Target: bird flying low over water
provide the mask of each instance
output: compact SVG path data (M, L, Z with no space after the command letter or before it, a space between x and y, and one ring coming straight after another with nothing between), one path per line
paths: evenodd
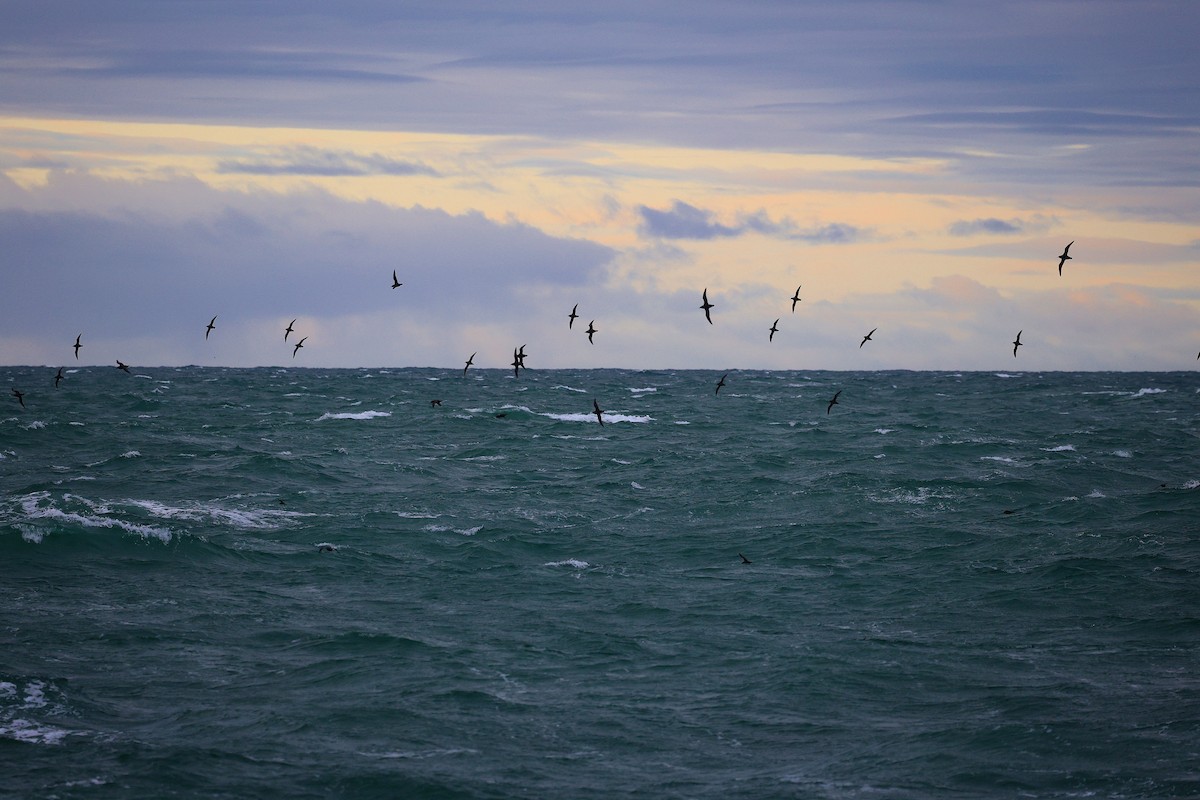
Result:
M397 274L395 270L393 270L393 279L392 288L394 289L399 287L404 284L398 281Z
M576 303L573 308L569 316L569 329L573 329L573 323L575 319L579 316L576 312L577 312L578 304Z
M441 399L433 399L429 402L431 402L431 407L439 407L443 404Z
M289 324L285 330L284 339L285 343L287 341L288 337L293 330L293 326L296 319L293 319Z
M215 320L218 316L214 315L209 324L206 326L205 339L208 340L211 330L215 329Z
M1021 335L1023 330L1018 332L1016 339L1012 342L1013 346L1013 356L1016 357L1017 355L1017 350L1022 344L1020 340Z
M64 379L63 372L64 368L60 367L57 372L54 381L55 388L58 388L60 383Z
M838 399L843 390L838 390L833 397L829 402L827 408L827 416L831 410L833 405L839 404Z
M74 348L74 353L77 361L79 357L78 352L81 346L80 339L81 341L81 333L77 337L75 342L73 346Z
M593 339L593 334L598 331L594 327L594 320L589 322L589 326L586 332L589 340L589 344L594 344Z
M1072 240L1064 249L1062 253L1059 257L1060 259L1058 267L1059 274L1061 277L1063 266L1066 260L1071 260L1072 258L1068 253L1070 246L1074 244Z
M792 302L792 311L794 314L795 308L797 303L801 301L799 294L801 286L798 286L796 291L792 297L790 298Z
M778 317L769 330L769 342L773 341L773 336L778 330L777 326L779 319Z
M466 362L464 368L463 372L463 376L465 377L468 369L473 363L474 356L478 353L473 352Z
M23 409L26 408L23 398L25 394L13 387L11 390L12 395L17 399Z
M860 343L860 350L867 341L873 341L872 337L873 333L878 329L874 328L866 335L865 335Z
M293 358L295 358L298 351L300 349L304 346L304 341L306 341L307 337L304 337L295 344L293 354Z
M598 405L597 401L594 398L593 403L594 412L593 412L597 419L600 425L603 426L602 411Z
M720 389L725 386L725 379L729 373L725 373L719 380L714 391L714 395L719 394Z
M511 365L514 369L514 377L519 377L519 371L522 365L520 355L519 357L518 351L514 348L514 359Z
M746 556L739 552L738 555L741 560L741 564L752 564L751 560L746 557Z
M117 362L116 367L121 370L131 374L129 367L118 359Z
M703 299L703 304L699 307L704 310L707 321L712 324L710 312L711 308L715 307L713 304L709 303L707 296L707 289L705 288L702 295Z

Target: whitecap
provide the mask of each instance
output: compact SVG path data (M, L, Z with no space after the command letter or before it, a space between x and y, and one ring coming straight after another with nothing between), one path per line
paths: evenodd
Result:
M6 738L22 742L33 744L59 745L71 732L67 730L23 719L12 719L0 725L0 738Z
M546 412L538 415L561 421L568 422L596 422L595 413L573 413L557 414ZM603 419L605 423L614 422L647 423L653 420L649 415L629 415L611 412L603 412Z
M691 425L690 421L680 420L675 420L672 424L679 425Z
M1189 480L1183 484L1183 488L1188 489L1193 489L1200 488L1200 481L1194 480Z
M991 460L1009 464L1014 464L1018 463L1015 459L1007 457L997 456L984 456L979 458L982 460Z
M561 389L574 392L581 393L587 393L588 390L571 387L567 385L557 385L552 388L557 389Z
M327 412L314 421L321 421L333 419L344 420L344 419L365 420L380 417L390 417L392 412L376 411L371 410L357 413L351 413L345 412L341 413Z
M878 428L873 431L882 435L884 435L893 432L894 429L882 428Z
M1136 398L1148 395L1166 393L1167 390L1156 388L1142 388L1136 393L1132 394L1132 398Z
M1077 450L1073 445L1061 445L1050 448L1039 448L1045 452L1073 452Z
M1021 377L1021 374L998 373L994 373L994 377L1007 379Z
M626 389L632 393L654 393L658 391L658 389L654 387L636 388L630 387Z
M586 569L590 566L588 562L576 559L567 559L565 560L545 563L544 566L556 567L563 566L568 566L577 569Z
M24 427L28 430L33 430L42 429L46 427L46 423L42 421L38 420L34 420Z
M1093 489L1092 492L1087 495L1087 497L1092 498L1104 498L1107 496L1098 489Z
M124 453L119 457L124 458L133 458L140 457L141 453L136 450L131 450Z
M631 482L630 484L633 489L642 490L646 488L640 484L636 482Z
M1127 450L1116 450L1111 454L1117 457L1124 458L1132 458L1132 453Z

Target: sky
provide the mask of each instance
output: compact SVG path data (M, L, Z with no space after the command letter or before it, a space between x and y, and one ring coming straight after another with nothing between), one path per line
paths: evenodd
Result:
M311 0L6 0L0 30L0 364L356 367L463 366L507 368L522 343L529 368L735 369L1166 370L1200 369L1200 3L1189 0L839 0L639 2ZM282 340L291 320L304 349ZM711 325L700 308L704 290L713 304Z

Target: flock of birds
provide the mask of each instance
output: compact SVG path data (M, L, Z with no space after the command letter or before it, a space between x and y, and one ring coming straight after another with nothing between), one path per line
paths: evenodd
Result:
M521 369L525 368L525 344L514 348L512 365L515 377L519 377ZM702 303L699 307L703 312L708 323L713 325L712 310L717 306L708 299L706 286L702 292ZM1068 254L1073 241L1066 245L1059 256L1058 273L1061 278L1064 263L1073 258ZM600 425L604 425L603 412L597 400L593 398L593 413ZM595 326L595 320L590 320L586 332L589 343L594 344L594 335L599 331ZM574 321L580 317L577 302L568 316L568 328L573 329ZM25 393L14 387L10 391L22 408L26 408L24 399ZM794 314L800 300L801 284L791 297L791 310ZM292 356L293 360L309 337L305 336L294 342ZM843 390L839 389L828 402L826 414L830 413L834 405L839 405L838 399ZM206 342L216 326L217 315L213 315L205 329ZM288 342L298 318L292 320L284 330L283 341ZM75 358L79 360L82 333L77 336L73 346ZM878 328L874 328L862 337L859 349L872 339ZM1012 343L1014 358L1021 345L1022 329ZM776 318L769 329L769 341L773 341L780 319ZM60 367L54 378L55 389L64 379L64 368ZM398 279L397 271L393 269L391 289L395 289L404 285ZM463 378L474 363L476 351L466 361L463 370ZM727 372L717 382L714 394L718 394L726 384ZM118 359L115 367L129 374L129 366ZM430 406L437 407L441 405L441 400L433 399Z

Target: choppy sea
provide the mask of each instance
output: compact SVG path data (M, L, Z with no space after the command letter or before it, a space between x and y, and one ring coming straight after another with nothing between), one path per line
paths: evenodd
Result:
M1195 373L731 372L717 396L718 372L686 371L459 370L135 368L132 375L96 366L68 371L56 390L52 368L5 368L0 410L0 796L27 798L1084 798L1200 797L1200 377Z

